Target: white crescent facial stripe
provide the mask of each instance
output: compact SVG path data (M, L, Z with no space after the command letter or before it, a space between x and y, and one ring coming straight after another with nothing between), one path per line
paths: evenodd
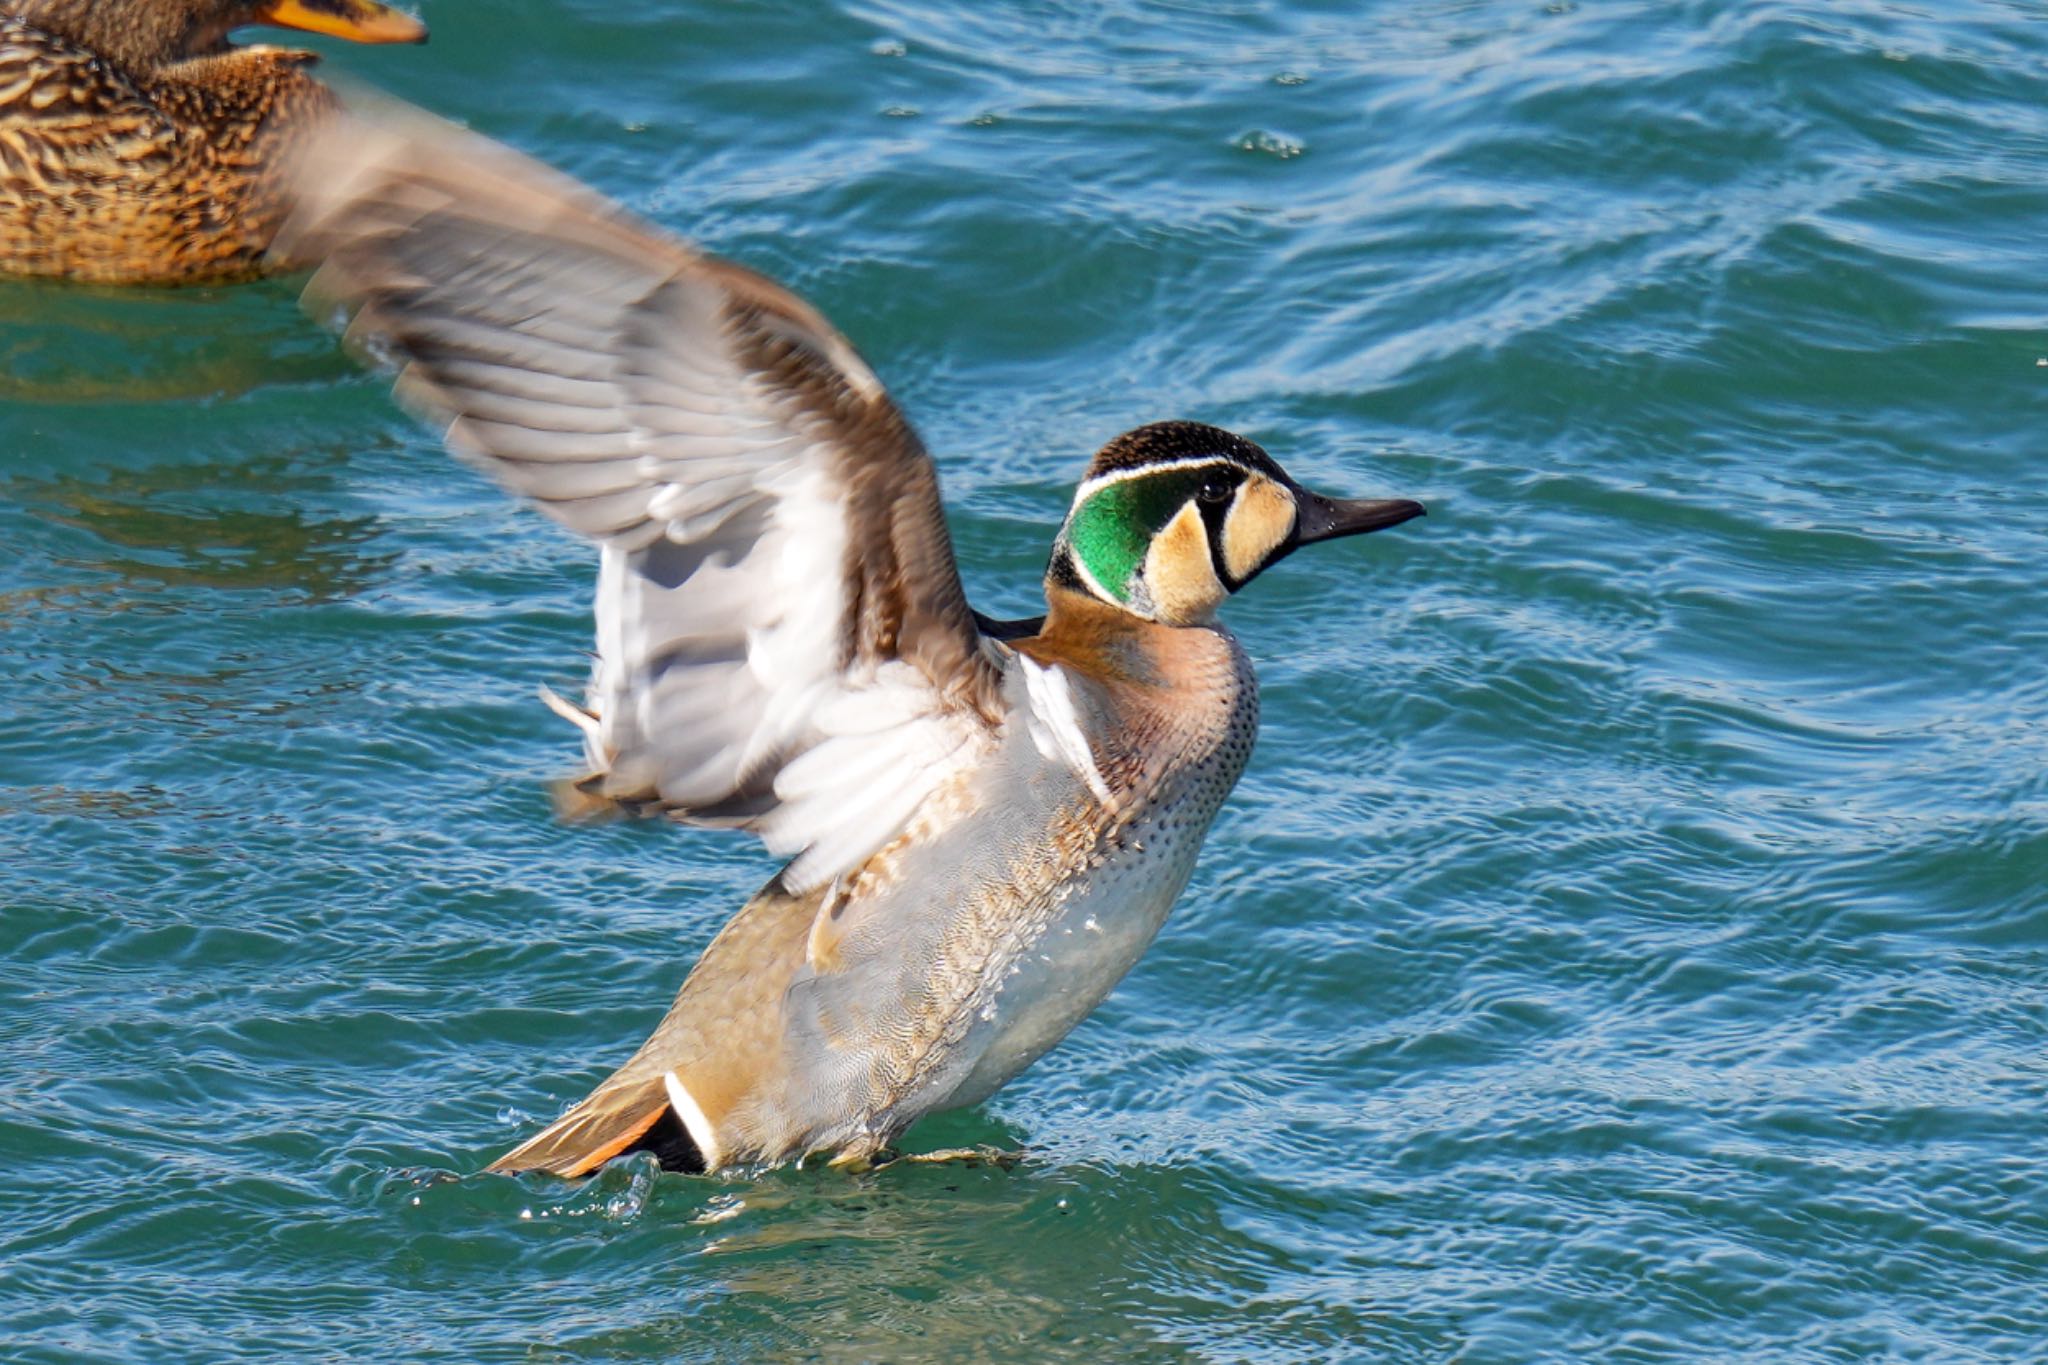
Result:
M1103 601L1121 606L1129 607L1115 595L1107 591L1095 577L1081 556L1073 552L1070 544L1066 548L1068 561L1091 593Z
M1107 486L1164 471L1210 467L1239 468L1236 464L1219 456L1199 456L1149 463L1128 469L1117 470L1085 480L1077 490L1073 505L1077 507L1094 493Z

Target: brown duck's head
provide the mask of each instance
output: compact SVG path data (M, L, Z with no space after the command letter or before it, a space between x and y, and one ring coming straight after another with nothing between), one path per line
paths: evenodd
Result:
M145 69L228 50L230 33L240 27L266 25L328 35L365 43L423 43L429 34L421 20L376 0L13 0L6 9L27 21L123 63Z
M1117 438L1095 455L1055 545L1048 576L1052 581L1148 619L1171 625L1205 625L1224 600L1263 570L1304 544L1383 529L1424 514L1414 501L1330 499L1301 487L1259 446L1230 432L1193 422L1164 422L1142 427Z

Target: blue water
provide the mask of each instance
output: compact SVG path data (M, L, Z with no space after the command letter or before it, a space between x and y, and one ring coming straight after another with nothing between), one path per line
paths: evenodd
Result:
M330 63L550 159L666 225L800 288L862 347L938 452L969 590L985 612L1030 612L1049 539L1089 451L1122 428L1170 416L1232 426L1327 492L1424 499L1427 521L1295 556L1229 608L1266 684L1261 746L1161 941L1066 1045L980 1109L927 1123L908 1145L1015 1148L1022 1164L692 1179L626 1162L584 1185L475 1172L607 1072L652 1027L701 946L773 866L744 839L646 824L565 829L550 818L546 782L576 767L575 739L532 695L583 676L590 556L443 455L297 308L292 283L152 295L6 284L0 294L0 1340L10 1361L1124 1360L2008 1360L2048 1354L2048 269L2048 11L2034 4L1432 2L1010 4L426 0L427 49L332 49Z

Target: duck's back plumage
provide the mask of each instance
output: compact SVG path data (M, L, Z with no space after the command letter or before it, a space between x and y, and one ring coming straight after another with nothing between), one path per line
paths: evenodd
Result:
M292 138L335 108L335 96L304 73L311 55L251 47L183 63L156 79L138 77L106 58L17 18L0 18L0 271L101 282L207 282L251 277L262 272L264 254L280 220L280 202L267 167L288 153Z

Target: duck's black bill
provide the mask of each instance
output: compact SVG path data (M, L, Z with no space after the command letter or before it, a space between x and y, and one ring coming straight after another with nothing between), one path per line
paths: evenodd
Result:
M1419 502L1403 499L1370 500L1330 499L1302 490L1297 496L1296 544L1306 544L1385 529L1425 515L1425 509Z

